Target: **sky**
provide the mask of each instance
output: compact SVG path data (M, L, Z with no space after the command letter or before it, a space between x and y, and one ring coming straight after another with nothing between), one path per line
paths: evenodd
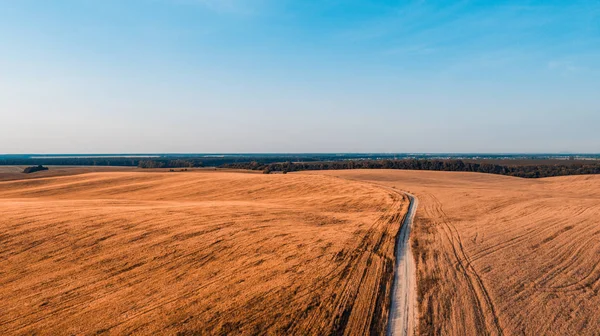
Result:
M600 153L600 1L512 1L214 0L8 0L0 1L0 153L206 153L363 152Z

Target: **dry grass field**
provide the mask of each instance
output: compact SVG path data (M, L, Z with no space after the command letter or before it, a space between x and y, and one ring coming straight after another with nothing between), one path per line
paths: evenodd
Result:
M382 333L386 325L393 272L394 240L409 203L403 195L370 184L317 175L270 175L215 172L94 172L72 175L0 181L0 334L42 335L101 334L176 334L180 335L235 334L352 334ZM549 274L538 286L560 286ZM577 225L571 232L583 232L584 228ZM539 246L541 251L559 239ZM495 238L479 236L479 240ZM571 271L573 266L562 265Z
M419 289L418 302L420 311L419 330L421 334L458 335L600 335L600 183L600 176L576 176L540 179L535 180L471 173L408 171L364 170L360 171L336 171L308 173L333 175L348 179L372 182L412 192L420 199L413 231L412 243L416 250Z
M100 166L47 166L51 169L44 171L39 171L34 173L26 174L22 173L27 166L0 166L0 181L4 181L26 179L32 179L46 177L64 176L88 173L97 172L118 172L138 170L134 167L122 167Z

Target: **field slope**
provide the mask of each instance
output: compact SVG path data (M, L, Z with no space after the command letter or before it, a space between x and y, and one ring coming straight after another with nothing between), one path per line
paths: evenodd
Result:
M412 232L418 278L419 332L425 335L598 335L600 326L600 177L596 175L535 179L526 179L474 173L373 170L317 172L353 180L366 181L411 192L419 198L419 206Z
M0 334L173 334L188 335L203 334L354 334L383 333L386 326L393 273L395 238L409 201L401 194L369 184L316 175L265 175L218 172L101 172L0 182Z

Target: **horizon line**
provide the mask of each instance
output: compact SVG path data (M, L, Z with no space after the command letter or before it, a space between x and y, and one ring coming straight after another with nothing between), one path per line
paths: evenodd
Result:
M84 153L2 153L0 156L92 156L147 156L170 155L375 155L379 154L390 155L549 155L556 156L561 155L565 156L580 155L600 155L600 152L379 152L375 151L373 152L125 152L121 153L115 152L96 153L92 152Z

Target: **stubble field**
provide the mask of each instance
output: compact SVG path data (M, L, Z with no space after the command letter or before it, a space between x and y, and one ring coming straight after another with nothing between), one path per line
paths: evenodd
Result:
M268 175L216 172L98 172L0 182L0 334L45 334L50 335L85 334L254 334L258 332L274 334L353 334L382 333L386 326L393 271L394 240L409 203L403 195L373 185L330 177L294 174Z
M419 333L446 335L482 334L499 335L596 335L600 325L600 176L575 176L532 180L475 173L356 170L269 175L217 172L104 172L0 182L0 312L0 334L88 334L101 333L242 334L266 333L277 334L383 333L389 308L395 235L409 204L398 190L410 191L420 199L411 239L417 261Z
M540 179L524 179L502 176L471 173L373 170L366 170L317 172L347 179L371 182L411 192L420 199L413 231L412 244L416 251L418 284L419 334L457 335L598 335L600 325L600 176L575 176Z

